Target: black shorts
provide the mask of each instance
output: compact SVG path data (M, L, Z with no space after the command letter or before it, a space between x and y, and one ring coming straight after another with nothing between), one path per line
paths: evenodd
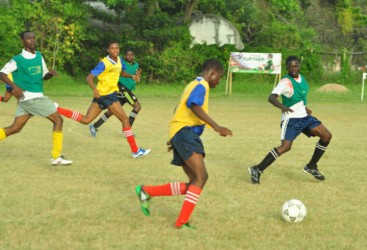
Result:
M119 91L118 95L121 105L125 105L123 104L128 103L132 106L138 101L137 97L132 93L132 91L125 87L120 84L119 85Z
M186 127L184 127L174 135L175 136L171 139L171 143L173 147L173 159L171 162L171 164L179 166L183 166L185 163L184 161L190 158L194 152L200 154L202 154L204 158L205 157L205 153L204 149L203 144L198 134L194 133L190 128Z
M119 101L119 96L118 98L117 92L114 92L110 94L105 96L100 96L100 98L93 98L92 102L96 102L98 105L102 110L106 109L114 103Z

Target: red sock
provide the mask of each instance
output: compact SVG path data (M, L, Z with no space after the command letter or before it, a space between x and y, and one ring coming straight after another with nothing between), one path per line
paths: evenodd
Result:
M180 227L188 222L189 219L191 215L200 196L202 189L192 185L190 185L186 193L186 197L182 207L178 218L176 222L176 227Z
M2 101L4 97L2 96L0 96L0 103Z
M143 190L151 196L153 197L156 196L172 196L186 194L187 188L187 187L186 183L174 182L176 183L170 183L162 185L156 186L143 186Z
M133 133L130 127L126 127L128 128L123 128L123 133L124 131L125 137L126 137L129 144L132 152L134 153L138 152L139 149L136 144L135 139L133 135Z
M57 111L58 113L66 117L74 120L79 122L82 119L83 115L79 112L66 109L59 107L58 106Z

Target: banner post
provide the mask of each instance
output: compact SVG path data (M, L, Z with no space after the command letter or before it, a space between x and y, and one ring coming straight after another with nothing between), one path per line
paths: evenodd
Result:
M364 86L365 80L367 76L367 73L363 73L362 82L362 86L361 97L361 101L363 101L364 97Z

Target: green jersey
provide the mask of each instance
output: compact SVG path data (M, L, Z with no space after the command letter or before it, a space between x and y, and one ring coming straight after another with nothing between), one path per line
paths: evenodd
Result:
M43 73L42 60L42 56L40 52L36 51L36 56L32 59L28 59L24 58L21 54L14 56L13 59L17 65L17 70L12 73L13 79L16 84L21 88L26 91L38 93L43 93Z
M128 62L123 59L122 60L123 64L125 64L126 68L125 67L125 72L132 75L136 75L137 70L139 69L139 65L138 63L134 61L131 63ZM133 78L128 78L120 76L119 80L119 84L123 85L125 87L130 90L135 90L136 83Z

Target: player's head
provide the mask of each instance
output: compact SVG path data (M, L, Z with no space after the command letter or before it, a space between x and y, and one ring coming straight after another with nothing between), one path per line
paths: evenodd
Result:
M298 57L296 56L288 56L286 60L286 65L288 72L289 75L295 78L298 77L300 70L300 61Z
M117 58L119 55L120 50L119 49L119 45L117 41L110 41L108 44L107 51L110 57L115 58Z
M130 63L133 62L134 58L134 53L132 49L130 48L128 48L124 50L124 57L126 61Z
M28 50L34 50L36 46L36 37L34 32L28 30L20 33L20 37L24 46L25 49Z
M202 70L201 74L209 84L211 88L215 88L219 83L220 80L224 73L223 65L217 60L215 59L209 59L205 61L202 66Z

